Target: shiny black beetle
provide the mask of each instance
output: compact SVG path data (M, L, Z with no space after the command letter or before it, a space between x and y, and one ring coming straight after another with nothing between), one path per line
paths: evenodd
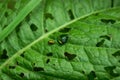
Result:
M62 45L66 43L67 43L68 39L68 34L63 34L59 36L57 41L58 41L59 44Z

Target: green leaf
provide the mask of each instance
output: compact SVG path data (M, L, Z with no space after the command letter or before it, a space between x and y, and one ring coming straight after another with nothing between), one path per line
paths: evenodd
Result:
M0 61L0 79L5 80L14 80L12 79L19 80L119 80L120 78L120 34L119 36L120 29L119 18L120 4L119 0L61 0L30 0L32 1L26 0L20 0L18 1L12 0L12 3L8 0L7 0L0 3L0 11L3 10L3 12L0 12L0 19L4 19L0 21ZM15 3L14 5L11 4Z

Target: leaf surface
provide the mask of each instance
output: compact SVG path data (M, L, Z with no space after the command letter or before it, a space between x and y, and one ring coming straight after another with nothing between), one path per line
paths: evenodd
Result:
M5 10L2 12L0 12L1 15L0 18L5 20L0 20L0 34L1 38L0 49L0 79L5 80L14 80L12 79L19 80L58 80L97 80L119 80L120 76L120 47L119 42L120 44L119 25L119 12L120 8L119 7L120 3L119 0L83 0L85 1L79 0L44 0L40 1L33 6L28 4L33 0L29 1L25 1L21 0L17 2L13 1L15 3L15 7L11 6L9 0L5 2L4 1L0 3L0 10ZM23 8L25 11L25 16L18 17L22 14L18 13L19 12L23 13ZM10 32L6 34L5 29L9 30L8 27L11 28ZM27 5L32 7L26 11ZM16 24L13 23L18 19ZM15 24L13 26L10 24ZM5 7L9 5L9 7ZM6 27L4 26L9 25Z

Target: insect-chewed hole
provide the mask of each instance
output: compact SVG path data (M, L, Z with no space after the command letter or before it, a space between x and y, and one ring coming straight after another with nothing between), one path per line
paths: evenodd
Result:
M32 31L36 31L38 29L36 25L35 24L31 24L30 27Z
M94 71L92 71L87 75L88 79L89 80L93 80L97 77Z
M49 31L46 29L44 29L44 32L47 33Z
M71 20L75 19L74 18L74 15L71 9L67 11L69 12L68 13Z
M21 22L17 25L16 30L16 32L19 32L20 30L21 25L22 27L22 22Z
M25 18L25 19L28 23L30 20L30 14L32 13L29 13Z
M35 64L37 63L33 62L31 63L32 67L35 67L37 65Z
M24 77L24 73L20 73L19 75L20 77Z
M64 53L65 57L67 57L68 60L72 60L78 55L74 54L71 54L67 52Z
M118 62L120 63L120 59Z
M114 5L114 0L111 0L111 9Z
M16 61L16 65L19 65L19 63L20 62Z
M111 55L115 56L114 57L120 56L120 50L117 51Z
M15 69L17 67L15 66L9 66L9 69Z
M71 31L70 30L72 29L70 28L64 28L58 31L64 33Z
M102 40L96 44L96 47L100 47L104 44L105 40L104 39Z
M54 19L53 15L50 13L46 13L44 14L45 18L46 19L51 18L49 19Z
M96 16L97 16L100 14L98 13L93 14Z
M9 17L8 12L6 12L4 13L5 17L8 17L8 15Z
M81 73L85 74L85 71L81 71Z
M49 56L53 56L53 54L54 53L50 52L45 55Z
M113 69L114 70L116 67L117 66L106 66L108 67L104 67L104 68L108 74L112 75L110 76L116 77L120 75L118 73L114 73Z
M5 50L4 48L1 56L1 59L7 59L8 57L6 48Z
M110 23L114 24L116 21L112 19L101 19L101 23L102 22L107 24Z
M4 29L5 28L9 25L4 25Z
M3 54L7 54L7 50L5 49L3 49Z
M24 57L25 52L24 52L19 56Z
M24 57L24 54L19 55L22 57Z
M108 35L104 35L100 36L100 38L105 38L103 39L111 40L111 37Z
M52 65L55 66L55 64Z
M40 67L33 67L33 71L37 71L36 72L40 71L44 71L44 68Z
M48 59L47 58L46 63L49 63L50 61L50 59Z

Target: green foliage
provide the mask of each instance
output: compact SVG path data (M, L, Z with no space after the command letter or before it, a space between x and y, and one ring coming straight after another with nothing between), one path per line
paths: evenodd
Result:
M120 28L120 17L119 19L120 11L120 0L0 0L0 80L120 80L120 34L119 36Z

